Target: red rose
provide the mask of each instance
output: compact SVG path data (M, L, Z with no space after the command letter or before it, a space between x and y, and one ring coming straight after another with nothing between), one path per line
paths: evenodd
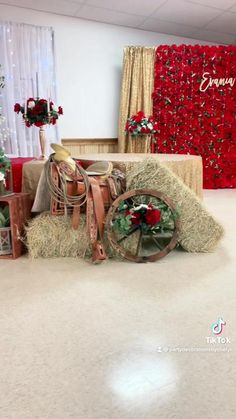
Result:
M140 123L144 117L144 113L141 111L139 111L134 117L135 122Z
M43 106L38 104L39 105L35 105L35 106L30 112L29 110L29 114L31 111L32 115L38 115L42 113L44 113L44 109Z
M156 122L154 122L153 126L153 130L157 131L161 128L159 128L159 124Z
M58 113L61 115L63 115L63 109L60 105L58 108Z
M139 225L141 220L141 214L138 212L133 212L129 210L126 210L125 212L125 216L131 216L131 221L133 225Z
M17 102L14 106L14 111L18 113L19 113L21 109L21 105L18 103Z
M149 134L150 132L149 128L145 127L142 127L140 132L143 134Z
M40 127L44 125L44 122L42 121L36 121L35 124L35 126Z
M147 211L145 217L147 224L152 225L154 225L160 222L161 218L161 212L160 210L149 208L151 209L147 209Z
M37 102L40 104L44 104L47 103L47 100L43 99L41 99Z
M28 120L26 121L25 122L26 127L30 127L31 125L29 121Z
M131 217L131 221L133 225L139 225L141 221L141 214L138 212L132 212L134 213L130 213Z

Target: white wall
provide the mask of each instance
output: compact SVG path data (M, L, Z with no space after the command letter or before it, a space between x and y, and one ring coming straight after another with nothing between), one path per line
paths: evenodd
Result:
M58 95L58 105L62 105L64 109L64 116L60 118L58 125L61 138L95 138L117 137L118 125L119 99L123 54L123 47L132 45L155 46L162 44L178 44L185 43L192 44L205 42L200 41L128 28L67 17L15 7L0 5L0 19L53 27L55 31L55 40Z

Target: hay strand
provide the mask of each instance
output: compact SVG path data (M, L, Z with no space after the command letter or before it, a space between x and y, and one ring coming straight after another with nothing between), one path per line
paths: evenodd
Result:
M41 257L45 258L58 257L84 257L89 244L88 236L86 230L86 222L85 215L81 213L80 225L77 231L71 227L71 218L63 216L53 216L48 213L43 213L31 220L26 228L27 245L30 258L36 258Z

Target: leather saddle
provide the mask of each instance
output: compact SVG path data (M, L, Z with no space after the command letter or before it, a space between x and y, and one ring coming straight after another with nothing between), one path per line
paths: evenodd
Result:
M76 169L72 168L66 161L56 162L51 159L50 168L51 179L53 186L58 193L51 195L51 214L56 215L71 214L72 220L72 226L75 230L79 227L80 215L81 212L86 212L86 225L92 248L92 259L94 263L98 263L106 259L106 256L103 243L105 215L114 200L124 191L125 185L125 178L122 172L117 170L113 171L112 163L108 162L99 162L91 164L85 171L76 161Z

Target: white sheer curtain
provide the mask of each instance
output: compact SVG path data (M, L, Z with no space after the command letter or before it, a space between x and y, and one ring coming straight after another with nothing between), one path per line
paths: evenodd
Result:
M14 104L18 102L23 104L27 98L40 96L40 98L51 99L55 104L56 100L55 66L54 47L54 34L52 28L46 27L41 27L18 23L0 21L0 63L2 66L2 72L5 78L5 87L0 90L0 107L2 107L2 113L6 119L6 125L10 130L10 134L8 140L4 142L4 148L6 153L13 154L17 156L40 156L39 139L39 128L33 126L29 128L25 127L21 114L17 115L14 111ZM51 126L47 125L46 132L47 144L58 141L58 137L57 126Z

